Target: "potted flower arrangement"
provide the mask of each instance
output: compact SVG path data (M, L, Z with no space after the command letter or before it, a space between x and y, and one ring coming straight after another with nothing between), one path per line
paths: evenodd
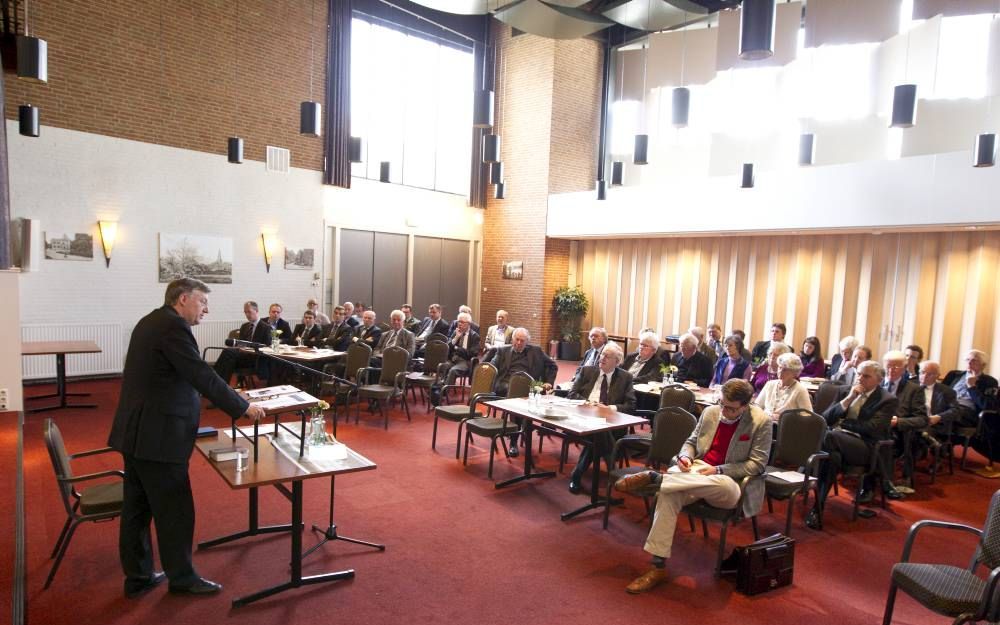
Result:
M674 381L673 375L674 376L678 370L676 366L672 364L661 364L660 367L661 374L663 375L663 380L662 380L664 384L672 384Z
M316 406L310 408L311 416L310 421L311 427L309 441L309 445L323 445L328 443L328 436L326 430L324 411L330 408L329 403L323 400L319 400Z
M559 358L565 360L579 360L581 351L580 336L580 330L582 321L589 309L589 303L585 292L578 286L573 287L562 287L556 290L553 300L553 307L559 318L560 330L560 338Z
M276 352L279 351L280 345L280 338L283 333L283 330L277 329L273 331L272 340L272 350Z

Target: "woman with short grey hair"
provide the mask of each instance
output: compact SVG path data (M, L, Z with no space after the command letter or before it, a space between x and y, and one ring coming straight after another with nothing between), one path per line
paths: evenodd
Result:
M776 423L783 411L791 409L799 409L812 410L812 404L807 390L798 378L803 368L803 364L799 356L791 353L785 353L777 357L778 374L776 379L767 382L758 395L756 404Z
M778 378L778 367L777 360L779 356L791 352L791 348L787 344L780 342L772 341L767 351L766 358L758 367L755 371L751 380L755 392L759 393L767 382Z

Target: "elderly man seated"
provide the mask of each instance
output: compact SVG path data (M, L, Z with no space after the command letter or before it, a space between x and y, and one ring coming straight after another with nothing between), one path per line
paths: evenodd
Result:
M699 386L705 388L709 387L713 374L713 363L707 356L698 349L699 343L697 337L690 333L685 333L680 338L680 352L674 355L671 363L677 367L676 379L681 382L693 382Z
M851 360L855 350L861 342L853 336L846 336L839 341L838 346L838 352L831 358L828 378L832 378L843 370L846 370L848 364ZM863 360L870 359L870 355L869 357Z
M631 373L636 384L654 381L662 378L660 367L664 364L657 354L660 342L659 336L653 332L642 332L639 337L639 346L637 352L628 355L625 359L622 367Z
M376 366L380 366L382 352L386 349L392 347L399 347L405 349L412 358L415 348L415 339L413 333L404 328L405 315L402 311L397 309L390 312L390 326L389 330L382 332L376 347L373 353L373 360L377 359L378 363Z
M608 336L606 330L601 327L594 327L589 332L588 337L591 347L585 353L573 376L572 381L576 380L582 368L590 366L597 366L600 358L601 353L608 341Z
M448 342L449 352L447 363L448 368L445 380L445 385L452 385L456 383L458 377L466 374L470 371L472 366L471 361L478 355L480 344L480 335L472 326L471 313L461 312L458 316L455 330Z
M529 344L530 334L527 329L520 327L512 332L512 344L498 348L490 361L497 368L497 374L494 385L494 392L503 396L507 395L510 379L516 372L524 372L531 376L535 381L543 383L550 389L558 372L558 365L538 346ZM517 456L517 434L511 435L509 456Z
M652 568L629 584L625 591L634 594L648 591L668 579L664 561L670 557L677 517L683 507L700 499L717 508L732 509L737 505L741 493L739 483L744 477L760 475L764 472L771 446L772 430L770 419L759 408L750 405L754 390L746 380L732 379L723 384L720 404L706 409L678 455L675 463L665 475L651 470L621 478L615 485L616 490L633 493L647 492L653 486L658 492L653 522L643 549L652 554ZM764 495L764 484L762 480L752 481L744 498L743 511L746 516L753 516L760 510Z

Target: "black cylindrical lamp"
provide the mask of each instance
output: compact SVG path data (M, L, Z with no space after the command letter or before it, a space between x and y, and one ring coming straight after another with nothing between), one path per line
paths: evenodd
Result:
M895 86L894 91L890 127L905 128L911 127L915 124L916 108L916 101L917 84L903 84Z
M504 179L503 170L503 162L498 161L491 164L490 169L490 184L502 184Z
M37 107L28 104L26 105L20 105L18 110L19 114L19 134L25 136L34 137L38 137L40 133L40 113Z
M624 165L622 161L615 161L612 163L611 186L619 186L623 184L623 165Z
M812 165L814 161L815 149L815 135L812 133L804 133L800 135L798 161L798 165L805 166Z
M477 128L489 128L493 126L494 120L494 91L487 89L477 90L475 95L473 117L473 126Z
M380 161L380 168L379 181L385 183L389 183L390 173L390 161Z
M643 165L648 164L648 146L649 136L646 134L635 134L634 148L633 163L637 165Z
M502 180L501 182L495 184L494 191L494 199L501 200L505 198L505 184Z
M739 57L745 60L761 60L772 56L774 52L774 32L776 13L776 0L743 0L741 11L741 20L739 50Z
M236 137L229 137L227 143L228 163L239 164L243 163L244 149L244 142L242 138Z
M321 122L321 107L320 103L311 101L305 101L300 104L300 134L315 137L320 136Z
M751 163L744 163L742 166L742 173L741 188L747 189L754 187L754 165Z
M362 141L361 137L357 137L351 136L349 142L349 161L352 163L358 163L362 162Z
M18 36L16 44L17 52L17 72L18 78L30 81L43 83L47 82L47 44L45 40L28 36Z
M499 135L491 133L483 136L483 148L482 161L488 163L494 163L500 161L500 152L501 140Z
M688 126L690 99L690 90L685 87L678 87L673 89L672 94L672 125L679 128Z
M602 201L606 200L607 190L607 182L603 179L599 179L596 183L597 196L597 200Z
M995 165L996 159L996 135L993 133L986 133L977 135L974 152L975 158L974 167L991 167Z

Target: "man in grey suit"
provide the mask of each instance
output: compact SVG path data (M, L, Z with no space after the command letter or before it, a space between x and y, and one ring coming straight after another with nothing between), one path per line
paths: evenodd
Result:
M405 314L399 309L390 312L390 326L389 330L382 332L374 350L370 361L373 368L382 368L382 355L384 350L391 347L398 347L406 350L412 359L415 349L415 339L414 334L404 328Z
M499 347L489 362L497 368L497 374L494 386L494 392L499 395L506 396L510 379L515 373L523 371L529 375L537 382L543 382L549 390L558 372L558 365L539 347L535 345L529 345L530 335L527 329L520 327L512 331L512 345ZM517 433L511 436L509 456L518 456L517 439Z
M454 385L459 376L467 374L471 368L471 361L478 355L480 343L480 337L472 322L471 313L461 312L456 320L456 328L448 343L449 347L449 354L447 364L448 369L445 378L445 385Z
M677 457L676 462L665 475L652 470L631 475L616 482L615 487L618 491L638 493L647 491L651 487L659 490L652 526L643 549L652 554L652 568L627 586L626 591L633 594L646 592L666 580L665 559L670 556L677 517L683 507L700 499L717 508L732 509L737 505L741 494L739 483L745 477L763 474L771 448L772 428L770 418L758 407L750 405L754 388L744 379L731 379L722 386L722 397L719 405L707 408ZM754 480L749 483L742 510L747 517L759 513L764 497L764 480Z
M627 371L618 368L624 357L621 347L614 343L610 343L603 346L597 366L586 366L581 368L568 395L569 399L583 400L590 405L609 406L620 412L629 413L635 409L636 400L633 388L632 375ZM593 447L588 446L583 448L570 478L569 491L574 494L581 492L581 478L590 465L595 453L600 457L605 457L611 452L616 437L606 432L594 436ZM615 430L614 434L619 437L623 434L622 430Z

